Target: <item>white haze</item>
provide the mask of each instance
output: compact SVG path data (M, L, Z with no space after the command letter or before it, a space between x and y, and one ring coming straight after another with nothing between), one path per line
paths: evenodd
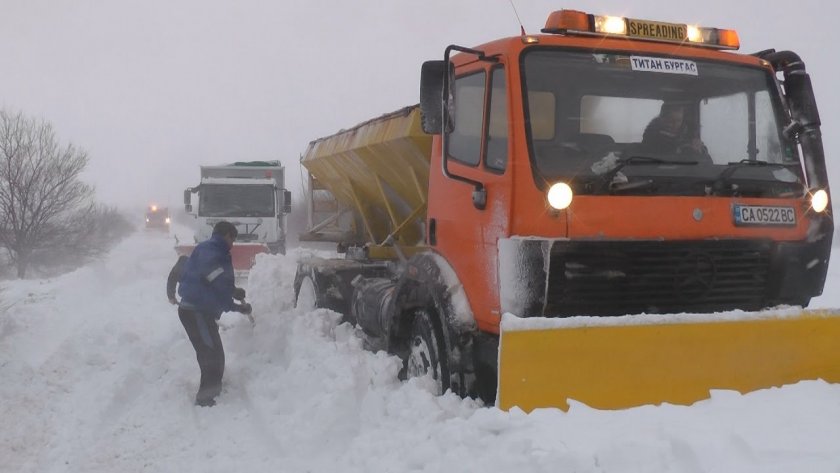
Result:
M397 382L398 359L362 351L353 328L337 324L337 314L324 310L303 314L290 307L294 257L261 257L248 289L258 320L256 328L236 313L223 316L223 338L227 352L225 388L217 406L209 410L192 405L198 374L194 353L162 289L174 255L171 238L139 232L115 248L107 258L67 275L49 280L0 281L0 472L224 471L351 472L455 471L706 472L840 472L840 388L816 380L744 395L722 390L693 406L647 406L621 411L599 411L574 403L570 411L504 412L449 395L432 397L423 381ZM99 201L135 209L153 201L178 207L181 189L196 183L199 165L242 160L281 159L288 168L289 187L298 192L298 158L311 140L418 101L419 67L424 60L441 58L447 44L475 45L520 31L509 0L346 1L96 0L0 0L0 106L53 122L61 138L87 149L92 157L86 179L96 185ZM738 29L744 53L770 48L794 50L803 57L813 80L822 116L829 171L836 186L839 168L832 160L837 151L838 102L835 3L814 0L790 2L712 0L687 3L644 0L561 3L545 0L514 1L527 32L538 32L550 11L565 8ZM838 258L833 259L825 296L814 300L814 307L840 307Z
M288 187L300 193L299 157L311 140L418 101L420 63L441 57L447 44L474 46L495 38L519 34L519 23L509 0L427 0L423 1L321 0L303 2L196 0L171 1L165 0L0 0L0 106L52 121L61 138L89 150L91 161L86 179L96 185L101 202L139 209L150 202L180 207L180 191L198 181L198 165L245 160L279 159L288 167ZM837 4L814 0L785 4L777 2L712 0L688 3L645 0L562 3L545 0L514 1L526 32L538 33L550 11L565 8L738 29L744 53L770 48L794 50L803 57L812 76L824 123L824 136L832 177L840 170L830 160L838 146L836 138L838 93L834 83L838 67L831 46L840 40L833 18Z

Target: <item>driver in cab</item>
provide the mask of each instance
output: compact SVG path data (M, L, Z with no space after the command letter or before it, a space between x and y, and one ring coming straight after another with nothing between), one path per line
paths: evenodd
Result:
M706 163L712 163L706 147L700 139L696 132L692 132L685 119L685 107L681 104L667 101L662 104L659 115L652 119L645 129L642 141L643 149L653 154L660 155L665 154Z

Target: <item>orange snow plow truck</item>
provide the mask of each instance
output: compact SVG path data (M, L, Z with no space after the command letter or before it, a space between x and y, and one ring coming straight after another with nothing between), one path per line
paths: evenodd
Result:
M310 210L322 209L302 239L336 241L345 258L300 260L295 285L297 305L335 309L364 332L367 346L401 356L404 377L431 376L438 390L480 397L504 409L567 408L571 399L603 410L662 403L689 404L708 397L711 389L749 391L814 379L840 383L840 313L802 309L823 291L833 234L830 193L816 101L803 61L794 52L769 50L741 55L736 31L562 10L551 13L541 33L500 39L472 48L450 45L441 59L422 64L419 103L311 142L300 162L309 171Z

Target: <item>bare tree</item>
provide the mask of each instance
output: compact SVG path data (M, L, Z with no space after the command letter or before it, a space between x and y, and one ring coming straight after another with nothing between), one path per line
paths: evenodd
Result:
M40 275L50 276L72 270L108 252L117 243L136 229L129 219L115 208L98 204L92 207L85 207L83 211L77 212L72 220L74 225L66 230L65 237L59 243L39 250L33 253L30 259L30 271L36 271Z
M45 248L60 245L80 232L79 224L93 209L93 188L78 179L88 163L87 153L71 144L60 145L51 124L0 109L0 245L6 248L19 278L23 278L35 252Z

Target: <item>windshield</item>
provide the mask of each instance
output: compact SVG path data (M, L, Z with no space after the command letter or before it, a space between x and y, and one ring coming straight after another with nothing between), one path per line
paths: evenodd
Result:
M270 185L255 185L251 184L245 185L221 184L202 184L200 189L199 206L199 215L207 217L275 217L275 207L274 188Z
M720 193L766 196L801 192L803 187L797 148L780 133L785 120L776 84L771 74L763 69L717 62L615 53L588 53L554 49L535 49L525 53L523 63L527 132L536 181L540 187L558 180L570 181L577 193L595 193L614 188L612 180L618 180L634 193L686 195Z

